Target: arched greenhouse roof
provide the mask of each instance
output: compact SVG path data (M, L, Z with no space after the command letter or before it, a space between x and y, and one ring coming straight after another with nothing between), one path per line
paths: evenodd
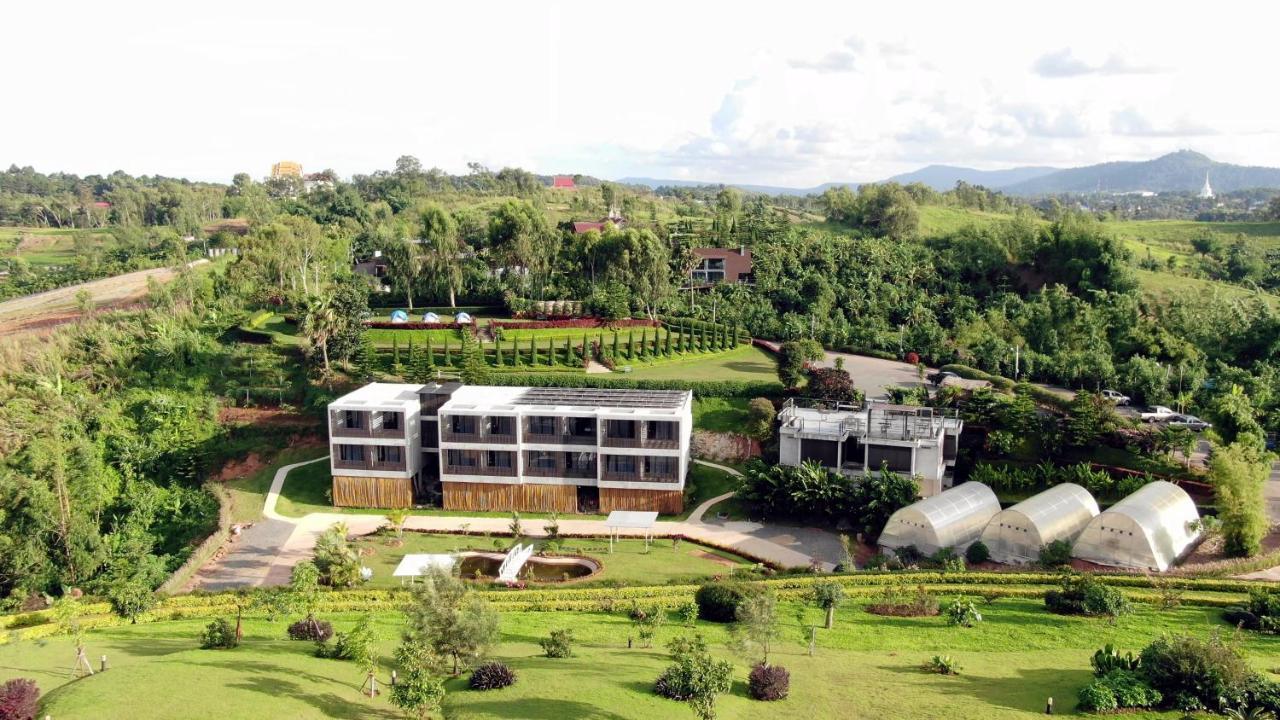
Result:
M982 533L981 540L989 549L992 559L1004 563L1026 563L1038 560L1041 547L1057 540L1074 541L1094 517L1099 514L1098 504L1086 489L1076 484L1064 483L1050 488L1000 512L991 519Z
M988 486L978 482L968 482L900 509L891 516L880 536L879 544L890 550L912 545L925 554L932 554L943 548L962 550L979 537L989 520L1001 509L995 494Z
M1199 536L1198 523L1200 518L1194 502L1182 488L1165 481L1155 481L1144 486L1093 519L1077 539L1073 549L1073 557L1109 566L1161 571L1166 570L1193 547Z

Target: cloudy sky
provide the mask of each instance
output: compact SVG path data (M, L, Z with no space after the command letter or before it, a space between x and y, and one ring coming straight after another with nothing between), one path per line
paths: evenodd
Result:
M85 174L123 171L225 181L238 171L264 176L274 160L296 159L309 171L332 167L343 176L391 167L399 154L414 154L426 165L462 173L468 162L521 167L542 173L579 172L607 178L642 176L795 186L878 179L935 162L991 169L1021 165L1072 165L1145 158L1187 147L1227 162L1280 166L1280 98L1274 91L1274 33L1280 10L1274 3L1197 2L943 3L663 2L362 2L76 3L48 1L8 3L0 12L6 42L5 107L0 114L0 162Z

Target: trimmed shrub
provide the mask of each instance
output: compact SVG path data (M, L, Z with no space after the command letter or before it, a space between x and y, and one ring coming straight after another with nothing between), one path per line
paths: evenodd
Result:
M289 625L288 634L291 640L305 640L319 642L327 642L333 635L333 628L330 622L311 619L303 619Z
M473 671L470 681L470 688L477 690L489 690L505 688L514 684L517 678L513 670L503 663L496 661L490 661L479 666Z
M684 681L684 675L677 666L672 666L665 669L656 680L654 686L655 694L672 700L685 701L691 696L691 692Z
M551 630L549 637L540 639L539 643L543 649L545 656L549 658L565 658L572 657L572 644L574 640L572 630L566 629Z
M1223 615L1224 621L1234 626L1248 630L1258 630L1260 627L1260 618L1245 608L1239 607L1232 607L1224 610Z
M1101 679L1096 679L1078 691L1078 701L1080 709L1090 712L1109 712L1118 709L1118 703L1114 693L1108 685Z
M209 623L201 634L201 649L229 649L238 646L233 625L224 618L218 618Z
M965 559L970 565L983 563L990 559L990 555L989 548L980 540L969 545L965 552Z
M748 690L751 697L761 701L773 701L782 699L788 696L790 677L789 672L785 667L760 663L755 665L750 672L748 678Z
M1064 573L1060 590L1048 590L1044 596L1046 608L1050 611L1059 614L1070 614L1113 617L1129 613L1132 607L1121 591L1108 585L1104 585L1090 574Z
M903 617L916 617L935 616L939 614L939 607L937 599L932 595L922 585L917 587L915 593L908 593L902 590L888 587L884 588L883 593L875 597L873 602L866 606L866 611L876 615Z
M698 618L713 622L728 623L737 621L737 609L747 595L747 588L741 585L725 583L708 583L701 586L694 597L698 607Z
M35 681L23 678L17 678L5 682L0 688L0 720L34 720L38 712L39 689Z
M1072 545L1069 541L1060 539L1051 542L1041 547L1039 551L1039 562L1043 567L1053 568L1069 564L1071 560Z

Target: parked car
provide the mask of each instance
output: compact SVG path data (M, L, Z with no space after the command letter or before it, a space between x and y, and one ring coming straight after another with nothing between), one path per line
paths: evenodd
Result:
M1211 428L1212 424L1193 415L1181 414L1176 414L1164 420L1165 424L1170 427L1182 427L1196 432L1200 432Z
M936 387L940 386L949 378L961 379L959 375L950 371L939 371L928 376L928 380Z
M1139 418L1146 422L1157 422L1165 420L1178 414L1169 407L1157 405L1153 405L1146 411L1139 413Z
M1108 389L1101 390L1102 397L1118 405L1129 405L1131 398L1117 391Z

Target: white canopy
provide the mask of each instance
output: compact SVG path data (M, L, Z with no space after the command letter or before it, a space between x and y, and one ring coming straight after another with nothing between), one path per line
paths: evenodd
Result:
M454 556L449 554L407 554L402 559L394 571L392 576L399 577L416 577L433 568L438 568L447 572L452 570L455 560Z
M892 551L911 545L925 555L931 555L943 548L950 548L960 553L979 537L991 518L1000 511L1000 505L994 492L981 482L970 481L897 510L889 519L879 538L879 545Z
M643 511L626 511L616 510L610 512L606 520L606 527L613 529L652 529L658 517L659 512Z
M1195 546L1199 536L1199 515L1194 501L1181 487L1165 481L1153 481L1095 517L1082 532L1073 547L1073 557L1103 565L1164 572Z

